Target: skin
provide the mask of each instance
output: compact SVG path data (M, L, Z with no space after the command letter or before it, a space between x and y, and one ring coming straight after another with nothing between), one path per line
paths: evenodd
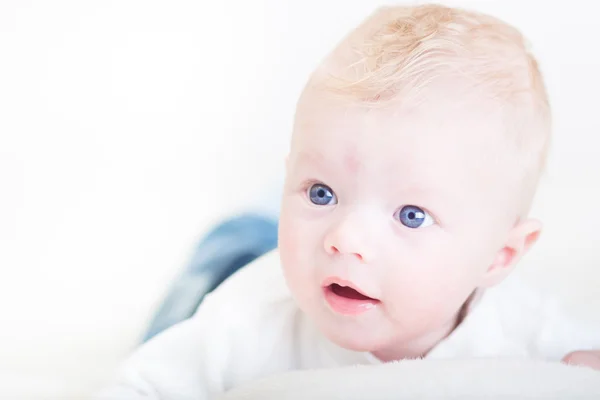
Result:
M481 101L464 102L460 106L450 102L426 102L415 108L402 107L370 110L325 99L317 93L305 93L299 102L291 149L289 153L280 222L279 244L282 265L288 286L300 307L330 340L347 349L370 352L383 362L423 356L456 328L459 311L470 296L502 281L537 240L541 229L540 221L522 216L518 197L521 173L511 161L514 154L504 137L500 118L491 105ZM324 299L323 281L332 276L349 281L367 295L380 301L375 307L357 315L343 315L332 310ZM415 229L403 225L398 211L409 204L426 212L426 223ZM330 204L316 205L311 200L310 189L316 184L331 191ZM571 354L569 361L585 362L591 354ZM445 93L435 98L453 98Z

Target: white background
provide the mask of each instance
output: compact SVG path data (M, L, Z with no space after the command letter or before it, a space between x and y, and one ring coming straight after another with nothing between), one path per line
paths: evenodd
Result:
M210 223L237 210L282 170L295 102L309 72L334 43L383 1L358 0L236 1L0 1L0 396L76 396L101 383L136 343L171 280L187 260L194 244ZM539 245L523 264L543 288L559 291L572 306L600 308L600 257L597 253L600 193L600 127L597 96L600 92L597 14L595 1L541 2L540 1L449 1L496 15L516 25L528 36L544 70L555 112L556 134L549 169L534 211L548 226Z

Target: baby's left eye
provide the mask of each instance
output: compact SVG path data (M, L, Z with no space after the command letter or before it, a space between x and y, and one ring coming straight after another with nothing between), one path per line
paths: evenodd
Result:
M408 205L399 210L396 214L401 223L407 227L412 229L421 228L432 225L434 221L430 214L422 209L416 206Z

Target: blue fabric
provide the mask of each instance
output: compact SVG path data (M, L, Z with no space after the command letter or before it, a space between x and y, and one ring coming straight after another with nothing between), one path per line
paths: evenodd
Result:
M277 245L277 209L272 213L255 213L245 214L231 218L218 225L213 229L201 240L188 266L176 280L167 295L163 303L154 317L143 339L145 341L171 326L192 316L195 312L205 295L213 290L228 277L242 267L262 255L274 249Z

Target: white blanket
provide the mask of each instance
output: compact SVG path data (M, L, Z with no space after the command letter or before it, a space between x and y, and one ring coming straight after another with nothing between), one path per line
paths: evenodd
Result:
M248 399L273 400L341 399L348 400L427 399L594 399L600 399L600 372L585 368L565 365L559 363L528 360L472 359L468 360L413 360L374 366L361 366L315 371L296 371L282 374L239 386L222 396L221 400L244 400Z

